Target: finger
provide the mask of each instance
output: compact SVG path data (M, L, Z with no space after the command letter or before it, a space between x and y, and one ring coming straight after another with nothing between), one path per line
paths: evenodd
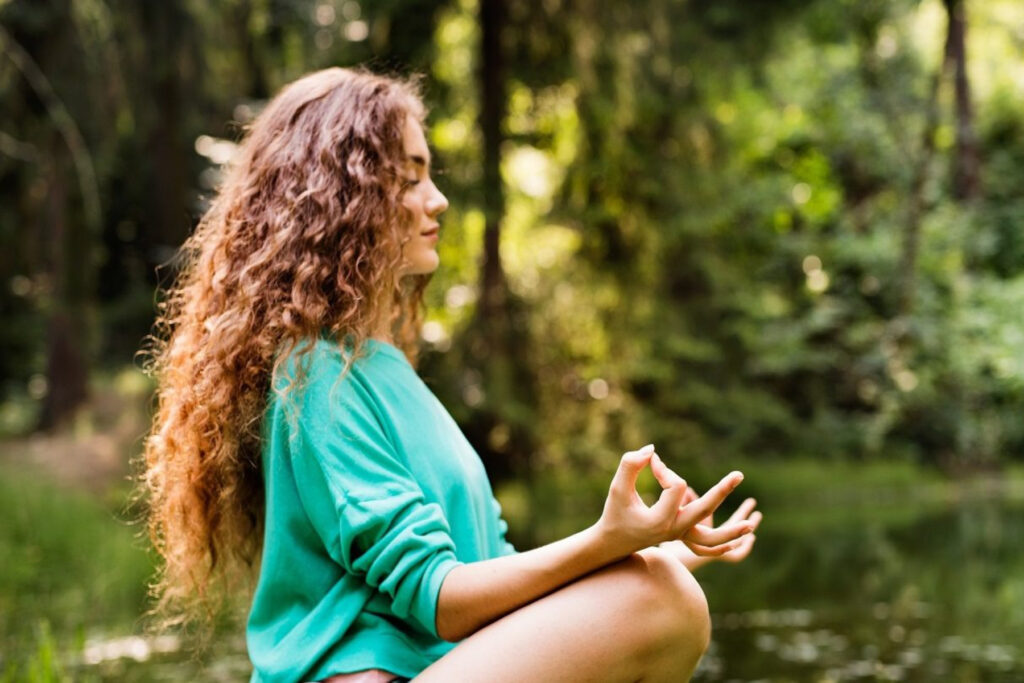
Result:
M683 479L663 462L658 454L654 452L651 457L651 470L656 479L663 488L668 488L672 486L681 486L683 489L683 494L684 498L689 489Z
M699 496L695 490L691 487L687 487L686 493L683 499L683 505L687 504L699 498Z
M657 501L651 508L651 514L655 519L665 523L670 530L674 530L676 518L679 513L680 506L682 499L685 494L685 483L680 480L678 484L673 484L663 490Z
M763 517L762 513L760 511L756 511L750 516L749 521L752 526L752 531L757 529L762 521Z
M678 513L687 489L686 482L665 465L656 453L652 456L651 463L652 471L659 482L664 488L658 500L651 509L655 519L668 521L673 524Z
M738 548L741 541L734 541L725 544L714 546L708 546L683 539L683 543L695 554L704 557L723 557Z
M654 445L648 445L639 450L624 453L612 481L611 490L627 495L636 492L636 482L640 472L649 462L654 452Z
M743 520L748 518L756 505L756 500L753 498L747 498L730 517L727 521L732 522Z
M682 529L687 530L699 521L711 515L743 479L742 473L734 471L727 475L697 500L685 506L682 510L679 522Z
M713 512L706 517L697 523L702 524L713 528L715 525Z
M714 486L696 500L686 506L684 511L688 528L702 520L710 517L714 512L743 479L742 472L734 471L725 476Z
M681 504L685 506L699 498L699 494L693 488L688 486ZM714 526L713 520L710 516L700 521L700 523L710 526Z
M715 546L735 540L753 531L753 527L749 521L745 521L737 523L728 523L716 528L708 527L698 523L688 530L683 539L707 546Z
M739 545L736 548L721 556L721 560L731 563L737 563L745 559L751 553L756 538L756 534L748 534L738 541Z

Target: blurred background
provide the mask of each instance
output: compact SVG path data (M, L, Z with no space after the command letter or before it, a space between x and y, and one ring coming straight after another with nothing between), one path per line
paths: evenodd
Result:
M620 452L651 442L692 485L702 489L732 468L747 473L741 492L756 496L766 516L754 553L744 564L701 569L715 624L714 643L698 674L699 681L1024 680L1024 255L1024 5L1014 0L632 0L221 0L0 0L0 681L239 681L249 674L240 622L227 619L211 646L199 652L184 634L145 635L146 585L153 568L129 478L147 426L153 388L137 355L152 324L159 288L174 278L175 252L204 210L245 126L281 85L322 66L366 64L379 71L423 74L439 185L452 202L443 218L442 265L429 290L421 373L479 448L520 548L552 540L595 521Z

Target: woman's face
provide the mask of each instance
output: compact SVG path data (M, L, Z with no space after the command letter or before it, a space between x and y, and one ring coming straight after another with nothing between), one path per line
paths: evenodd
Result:
M402 198L402 205L412 214L407 235L408 241L403 245L401 275L431 274L439 266L439 256L436 249L440 230L438 217L449 205L446 198L435 185L430 175L430 154L421 125L414 118L408 117L404 132L405 166L403 170L406 190Z

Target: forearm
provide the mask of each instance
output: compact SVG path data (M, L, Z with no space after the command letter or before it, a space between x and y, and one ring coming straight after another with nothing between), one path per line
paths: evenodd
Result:
M447 640L458 640L468 636L487 624L585 575L644 548L695 532L698 521L709 517L743 478L737 471L728 475L701 497L682 506L687 489L685 482L663 464L651 445L624 455L612 481L601 517L594 526L567 538L525 553L457 566L444 578L438 598L435 619L438 635ZM728 542L752 530L749 524L740 523L702 531L695 542L728 549ZM649 508L636 493L636 480L640 470L649 464L663 490L656 503Z
M569 537L527 552L458 566L450 572L443 582L438 600L436 621L439 635L446 640L454 641L467 637L490 622L628 554L615 548L603 538L596 525Z

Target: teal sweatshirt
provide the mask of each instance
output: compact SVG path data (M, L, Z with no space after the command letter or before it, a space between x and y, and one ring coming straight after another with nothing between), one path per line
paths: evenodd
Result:
M363 355L339 381L345 360L335 342L320 338L302 361L308 379L284 399L272 389L263 423L263 471L266 495L265 533L260 573L247 626L247 646L254 668L252 682L283 683L324 679L330 675L375 668L411 678L454 646L438 638L435 619L438 594L444 578L454 566L516 552L504 539L506 529L480 459L445 409L417 375L399 348L370 339ZM280 389L287 386L297 367L294 353L273 382Z

